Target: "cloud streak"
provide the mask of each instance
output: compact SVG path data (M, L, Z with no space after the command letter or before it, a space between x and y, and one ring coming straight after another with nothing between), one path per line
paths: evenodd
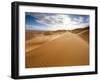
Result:
M26 22L27 24L26 29L28 29L28 28L33 30L41 28L39 29L43 30L52 30L50 31L55 30L69 30L73 29L80 28L84 27L89 26L89 16L87 15L81 15L67 14L62 14L48 13L36 13L26 12L26 17L28 15L32 17L33 19L33 23L31 23L31 29L28 25L28 21ZM44 24L42 25L37 25L39 24ZM37 24L34 24L35 21ZM27 21L27 18L26 19Z

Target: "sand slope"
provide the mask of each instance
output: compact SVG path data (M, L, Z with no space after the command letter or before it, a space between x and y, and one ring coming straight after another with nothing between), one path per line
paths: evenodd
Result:
M49 67L53 66L51 67L58 66L68 66L83 65L88 65L89 63L89 46L87 42L82 39L79 35L71 33L72 32L67 32L63 34L61 34L63 35L57 38L56 39L44 44L37 48L27 53L29 54L26 54L26 67L28 68L33 67L31 68L36 67Z

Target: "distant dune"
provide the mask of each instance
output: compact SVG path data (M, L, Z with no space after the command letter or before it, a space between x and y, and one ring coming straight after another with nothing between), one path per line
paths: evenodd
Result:
M72 31L73 33L77 34L87 42L89 43L89 27L85 27L85 28L76 29Z
M72 30L67 30L69 31L65 30L51 31L26 31L26 44L25 42L26 50L26 61L25 65L26 63L26 68L43 67L48 67L65 66L73 66L84 65L88 65L89 63L89 27L86 27L84 28Z
M38 36L38 37L41 36L54 35L61 34L65 32L66 32L66 30L62 30L54 31L36 31L26 30L25 35L26 33L26 40L30 40L28 39L34 38Z
M79 33L85 30L89 30L89 27L83 27L85 28L80 28L72 30L73 33Z

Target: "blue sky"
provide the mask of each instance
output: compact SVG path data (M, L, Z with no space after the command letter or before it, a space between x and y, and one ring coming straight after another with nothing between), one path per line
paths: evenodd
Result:
M51 13L38 13L26 12L25 15L25 22L26 30L40 30L44 31L42 30L47 31L45 30L49 31L64 30L70 30L74 29L81 28L89 26L89 15L84 15L70 14L65 14Z

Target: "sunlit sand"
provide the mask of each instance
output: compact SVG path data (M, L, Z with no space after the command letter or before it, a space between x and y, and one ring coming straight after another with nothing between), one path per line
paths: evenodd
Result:
M26 55L25 59L26 63L24 64L26 64L26 68L43 67L48 67L65 66L74 66L85 65L89 65L89 29L87 28L83 28L85 29L81 29L70 31L58 31L57 33L57 31L45 33L44 32L40 32L28 31L26 33L26 41L25 45L26 49L26 54L24 55Z

